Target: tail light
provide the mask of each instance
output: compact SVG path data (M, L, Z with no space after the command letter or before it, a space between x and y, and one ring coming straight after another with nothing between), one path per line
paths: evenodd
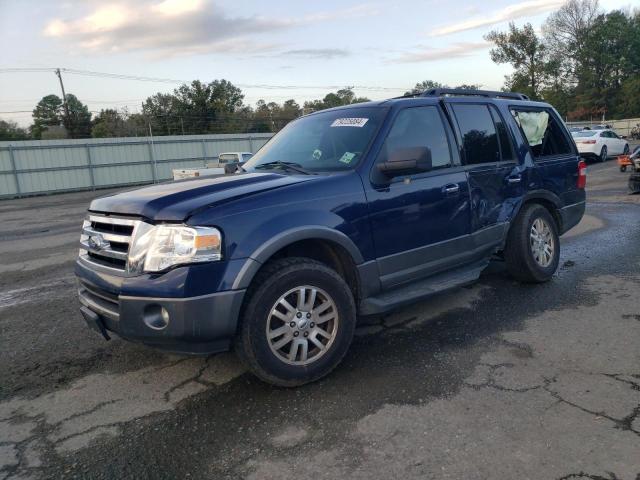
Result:
M585 161L581 159L578 163L578 169L577 188L582 189L586 188L586 180L587 166Z
M596 144L596 140L587 140L578 142L576 143L589 144Z

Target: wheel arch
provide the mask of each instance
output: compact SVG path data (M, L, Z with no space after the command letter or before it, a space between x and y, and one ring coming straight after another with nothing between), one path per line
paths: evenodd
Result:
M563 207L563 202L557 195L552 192L544 190L537 190L526 193L518 209L514 212L509 230L512 228L515 219L526 205L534 203L540 204L547 209L556 223L559 234L563 232L563 221L559 210Z
M343 276L352 289L356 300L360 295L360 281L358 271L358 266L363 264L364 260L359 249L347 235L337 230L321 226L309 226L291 229L283 232L265 242L252 253L238 273L233 285L233 289L241 289L248 288L256 275L263 266L272 259L288 256L301 256L311 258L326 264Z

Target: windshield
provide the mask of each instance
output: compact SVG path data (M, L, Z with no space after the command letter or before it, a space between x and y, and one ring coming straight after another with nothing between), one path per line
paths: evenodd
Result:
M595 135L597 133L593 131L581 131L579 132L574 132L571 134L575 137L590 137Z
M218 158L219 158L219 162L222 163L237 162L238 158L236 154L220 154Z
M383 120L387 110L379 107L350 108L318 113L302 118L290 123L276 135L242 167L248 171L270 169L288 170L287 163L292 167L300 167L298 171L316 172L323 171L339 171L353 169L369 146ZM291 167L290 171L296 171Z

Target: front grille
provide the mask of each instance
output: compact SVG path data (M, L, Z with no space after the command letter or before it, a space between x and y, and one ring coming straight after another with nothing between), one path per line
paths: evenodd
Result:
M127 218L97 215L91 215L84 221L80 242L80 255L84 260L97 265L123 272L127 271L127 261L130 247L137 227L141 222L138 220Z
M79 281L78 292L80 303L91 310L102 316L115 321L119 321L119 300L117 295L102 289L85 281Z

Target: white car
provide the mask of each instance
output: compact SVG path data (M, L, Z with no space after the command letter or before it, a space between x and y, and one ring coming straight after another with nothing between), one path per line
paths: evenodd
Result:
M626 140L619 137L616 133L611 130L584 130L577 132L572 132L572 136L582 157L599 159L600 161L604 161L610 156L625 154L629 154L629 145Z

